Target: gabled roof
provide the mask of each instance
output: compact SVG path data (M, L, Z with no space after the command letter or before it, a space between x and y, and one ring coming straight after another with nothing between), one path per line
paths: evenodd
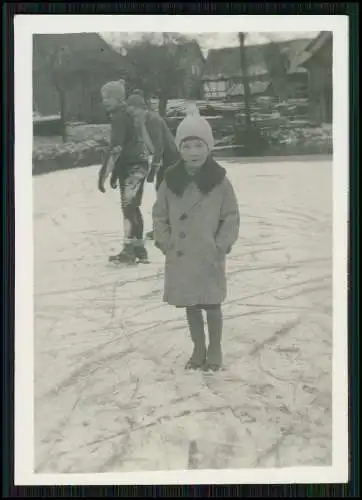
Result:
M33 34L34 60L35 67L37 62L41 62L44 53L48 52L50 47L57 48L67 47L73 54L79 54L82 58L86 58L88 62L92 60L109 65L114 65L115 69L121 66L122 62L122 57L113 50L98 33L75 33L53 34Z
M213 80L221 77L226 78L241 76L240 61L240 48L237 46L218 49L213 49L209 51L204 71L204 80ZM268 70L265 58L265 49L268 44L261 44L259 45L253 45L245 46L246 56L248 63L248 76L259 76L268 74ZM304 51L306 46L310 43L310 39L296 39L287 41L274 43L283 51L287 53L290 62L294 60L298 54Z
M299 53L297 53L291 62L288 74L296 73L305 72L306 70L305 66L311 58L313 58L315 54L331 40L333 35L331 32L322 31L313 39L305 46L304 50Z
M327 43L332 40L333 36L333 32L329 31L321 31L317 36L316 38L312 39L312 40L307 46L305 49L306 53L307 52L312 56Z
M305 67L310 60L322 49L330 42L332 42L333 38L333 32L323 31L318 34L318 36L309 43L305 50L305 55L303 59L299 63L299 67Z

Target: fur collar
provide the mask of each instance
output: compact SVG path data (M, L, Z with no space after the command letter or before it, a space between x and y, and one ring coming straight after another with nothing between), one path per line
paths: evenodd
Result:
M205 195L209 193L218 185L222 183L226 174L226 170L217 163L213 158L209 157L194 179L199 190ZM187 186L193 179L188 174L182 160L175 165L166 170L164 177L168 188L175 194L178 196L182 196Z

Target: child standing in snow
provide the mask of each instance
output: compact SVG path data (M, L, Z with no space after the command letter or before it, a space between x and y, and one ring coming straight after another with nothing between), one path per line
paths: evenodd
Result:
M239 209L234 190L223 168L210 156L214 142L212 130L208 122L197 114L185 118L176 131L176 143L181 155L181 161L166 171L153 208L153 220L155 245L166 255L165 270L164 301L177 307L185 308L191 339L194 345L192 356L186 364L185 369L203 369L215 371L222 367L222 314L221 305L227 294L227 288L225 268L226 257L239 236ZM209 340L208 350L206 346L202 310L206 311Z

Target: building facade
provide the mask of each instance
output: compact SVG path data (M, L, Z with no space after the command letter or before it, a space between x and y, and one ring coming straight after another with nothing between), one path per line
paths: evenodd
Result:
M205 62L202 52L198 43L193 41L191 41L178 45L176 57L178 57L179 63L183 70L183 78L176 90L176 94L172 97L184 99L201 99L203 96L203 87L202 78Z
M60 114L61 106L64 106L66 121L82 121L92 123L107 120L101 102L100 89L106 81L122 78L122 58L96 33L51 34L34 35L33 40L33 111L44 116ZM61 58L57 65L56 57Z
M304 60L299 64L308 71L309 79L309 95L310 117L311 122L319 125L324 123L328 124L332 123L333 117L333 76L332 72L333 68L333 32L321 32L306 48Z
M225 99L230 95L236 98L235 93L242 99L243 95L240 85L242 81L240 53L239 46L210 50L206 61L203 78L204 99ZM248 77L252 95L268 94L278 96L278 87L267 57L266 44L250 46L245 46L246 56L248 67ZM307 93L308 83L307 71L303 68L292 68L292 62L311 40L299 39L274 44L286 60L285 73L281 76L287 90L286 94L291 97Z

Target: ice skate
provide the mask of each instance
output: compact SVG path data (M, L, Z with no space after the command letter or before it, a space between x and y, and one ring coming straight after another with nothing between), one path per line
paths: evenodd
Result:
M144 243L140 243L134 246L134 253L135 257L139 263L141 263L145 264L149 263L148 254L146 249L143 244Z
M118 263L131 264L136 262L136 257L133 245L127 244L119 254L115 255L109 257L109 262L116 263Z

